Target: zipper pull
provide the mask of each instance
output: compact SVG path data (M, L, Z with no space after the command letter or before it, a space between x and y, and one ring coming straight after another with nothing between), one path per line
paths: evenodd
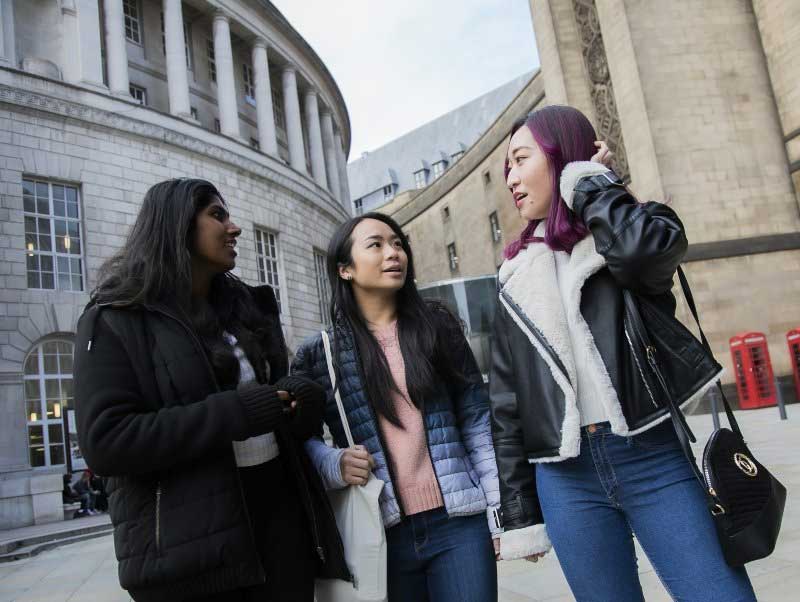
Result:
M651 365L655 365L656 359L656 349L653 345L648 345L646 348L646 353L648 360L651 364Z
M325 558L325 554L323 549L321 546L317 546L316 549L317 554L322 562L324 563L326 559Z

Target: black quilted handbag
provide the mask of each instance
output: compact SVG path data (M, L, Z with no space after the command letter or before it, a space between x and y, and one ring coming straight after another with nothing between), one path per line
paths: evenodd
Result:
M729 403L719 382L717 386L721 395L730 429L720 428L713 433L706 444L702 459L702 473L698 466L690 444L697 440L689 427L682 412L670 392L658 363L658 356L648 334L646 323L642 320L634 294L624 289L625 306L631 318L638 323L637 343L643 346L642 351L648 359L648 369L663 391L678 438L696 476L704 489L726 562L731 566L741 566L748 562L769 556L774 549L779 532L786 499L786 489L755 457L747 446ZM684 273L679 266L678 275L686 300L699 328L703 348L709 356L713 357L710 346L702 330L693 297Z

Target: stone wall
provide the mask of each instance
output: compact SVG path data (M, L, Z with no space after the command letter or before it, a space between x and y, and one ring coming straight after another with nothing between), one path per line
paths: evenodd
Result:
M23 364L29 352L40 342L54 336L71 339L101 264L122 246L149 186L174 176L206 178L218 187L229 206L232 218L243 230L238 245L237 274L247 283L258 284L254 230L261 227L278 233L282 319L290 350L319 329L321 322L313 250L326 248L333 231L347 216L340 204L315 184L278 161L253 151L246 145L216 136L198 127L119 100L111 100L55 82L0 70L0 277L0 485L0 529L54 518L54 498L60 511L60 485L42 497L31 489L39 475L63 473L63 465L30 471L23 386ZM22 184L23 176L77 186L80 197L85 284L83 293L27 289ZM77 98L111 106L114 112L73 102Z

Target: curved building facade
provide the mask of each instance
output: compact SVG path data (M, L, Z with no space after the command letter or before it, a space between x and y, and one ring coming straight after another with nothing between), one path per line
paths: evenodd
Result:
M335 228L350 215L345 159L350 145L349 117L342 95L322 60L268 0L253 0L0 0L0 314L0 529L62 519L62 473L83 467L78 448L70 443L70 431L74 431L72 387L73 333L102 263L122 246L146 190L154 183L173 177L202 177L216 184L228 203L234 221L242 227L237 273L248 284L268 283L277 290L289 348L319 328L325 319L324 249Z

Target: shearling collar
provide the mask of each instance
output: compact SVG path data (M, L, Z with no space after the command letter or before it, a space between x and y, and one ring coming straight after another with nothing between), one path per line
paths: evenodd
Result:
M533 243L502 265L499 274L501 287L500 302L504 304L510 315L548 365L552 375L565 397L565 415L562 427L562 442L558 457L547 459L553 461L578 456L580 443L580 417L577 405L575 385L577 378L576 370L588 370L595 383L613 432L625 436L629 431L616 391L588 326L580 311L582 288L587 279L607 265L605 259L597 253L593 236L588 235L575 246L566 263L566 269L556 270L556 254L565 252L551 250L545 243ZM576 366L570 335L570 326L577 331L587 350L588 365ZM525 322L508 304L506 296L517 306L558 357L566 372L560 369ZM566 280L561 287L564 291L563 299L558 281L559 277ZM543 222L535 232L537 236L544 233Z

